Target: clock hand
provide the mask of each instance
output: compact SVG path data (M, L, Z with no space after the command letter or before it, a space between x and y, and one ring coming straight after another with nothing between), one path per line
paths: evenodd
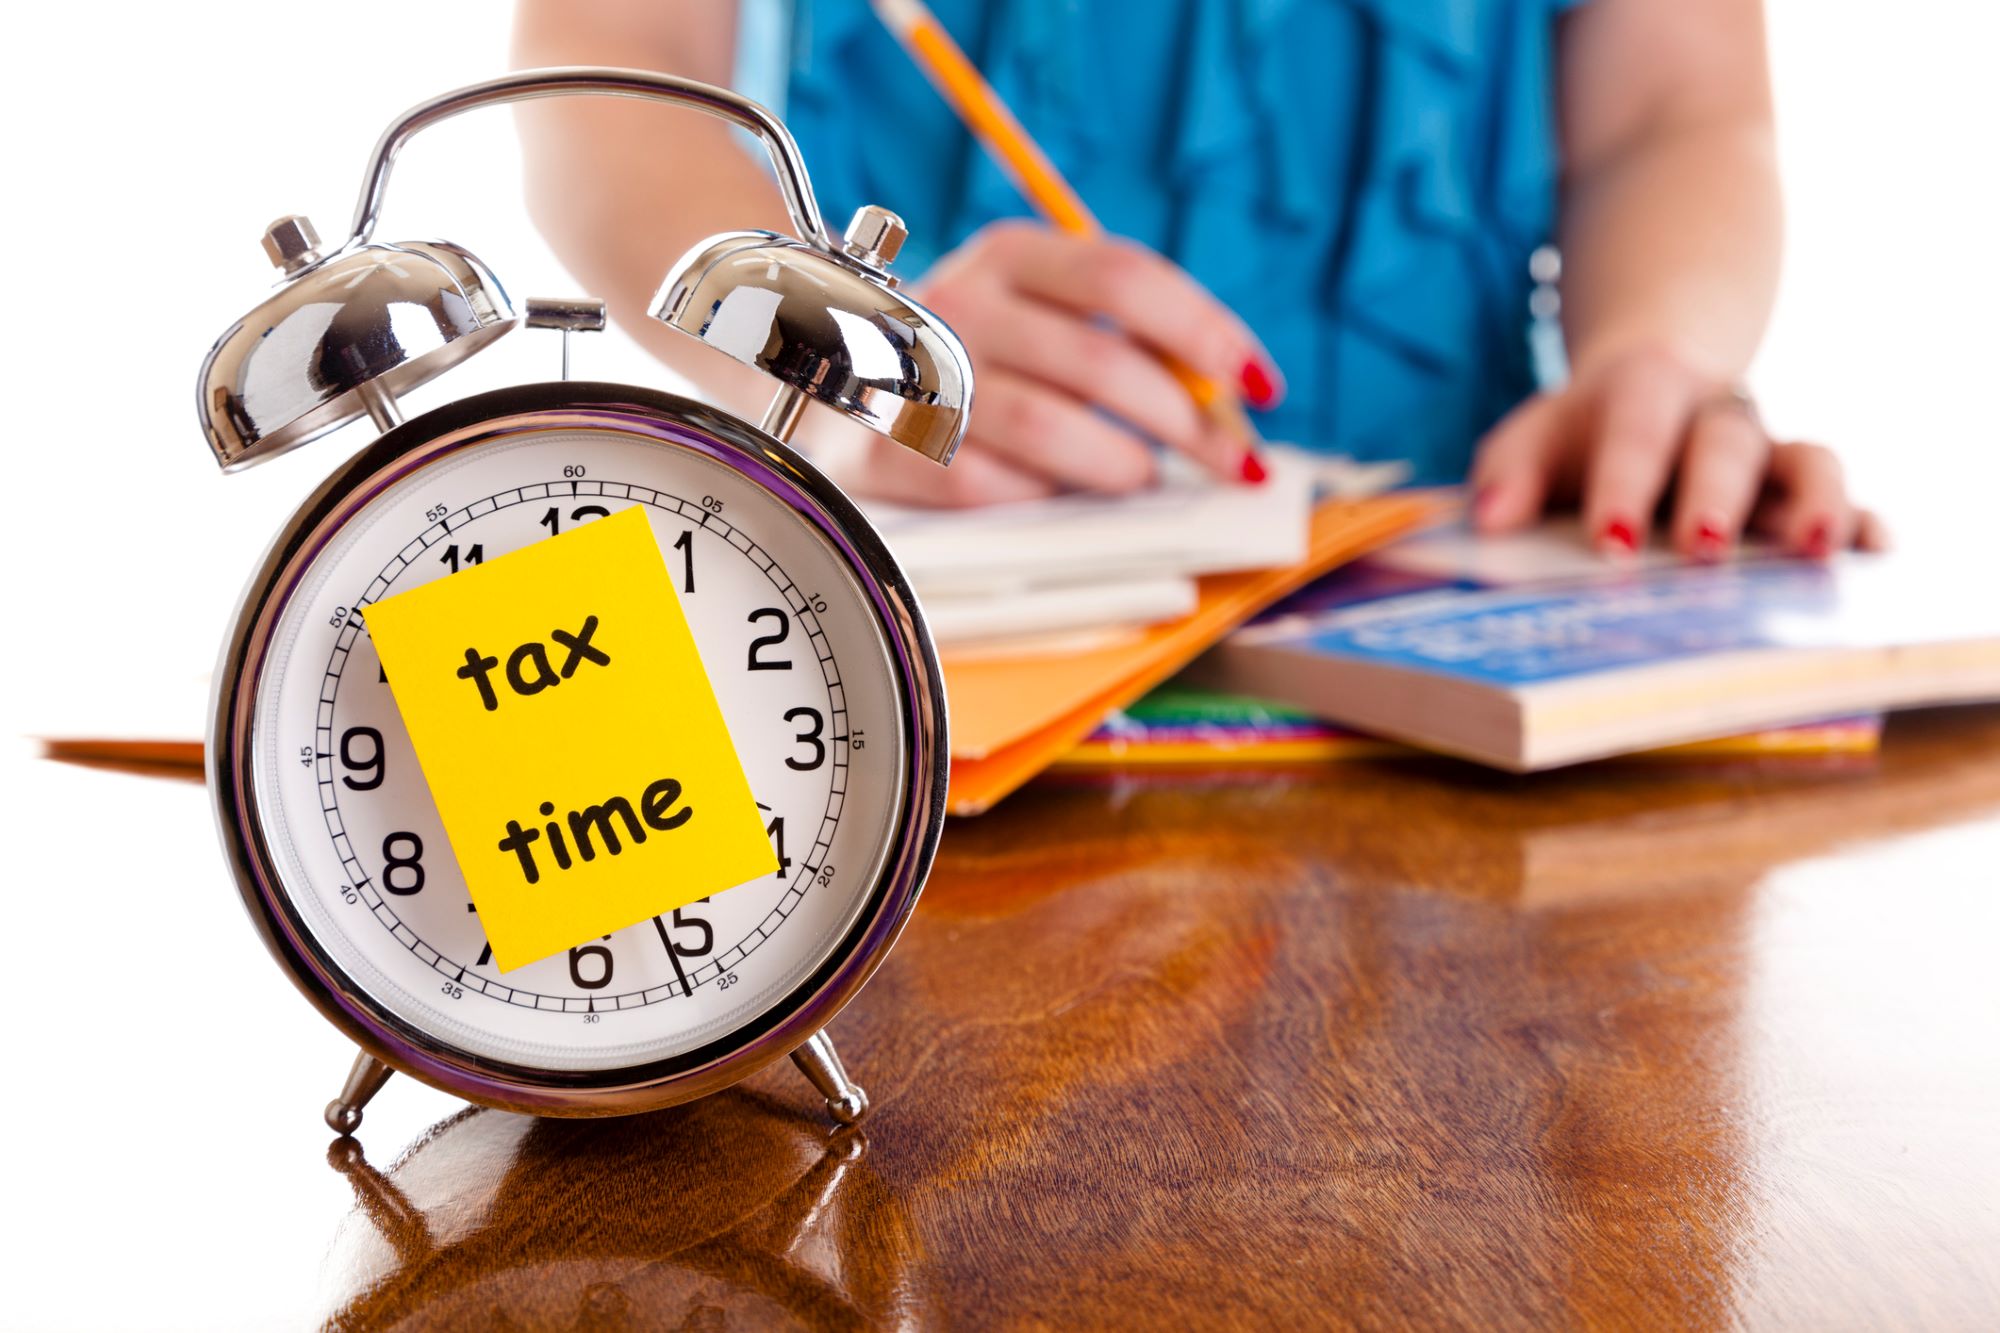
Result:
M667 928L661 917L656 915L652 919L685 996L691 997L692 990L678 954L668 933Z

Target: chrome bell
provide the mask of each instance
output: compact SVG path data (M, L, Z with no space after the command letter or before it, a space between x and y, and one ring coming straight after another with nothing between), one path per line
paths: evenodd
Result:
M385 244L372 239L397 153L420 130L472 109L533 98L587 94L666 102L720 118L755 136L765 148L799 238L763 231L727 233L696 246L670 271L656 303L655 317L778 379L783 387L763 420L770 434L788 439L808 402L820 402L941 463L948 462L964 432L972 394L972 368L957 337L929 311L900 293L887 268L906 236L901 220L883 208L861 208L840 242L828 235L795 141L770 111L726 89L646 70L580 67L522 71L448 92L409 109L383 132L368 162L350 236L326 257L304 218L282 217L265 234L266 250L287 275L277 292L217 341L202 367L198 407L206 437L225 471L238 469L308 442L366 413L384 430L399 421L394 399L460 362L521 322L559 328L602 327L602 315L552 307L519 320L493 273L467 251L443 242Z
M766 428L781 438L788 437L807 401L820 402L941 464L949 461L963 434L972 392L970 362L955 335L928 310L902 294L886 269L908 235L900 217L870 205L857 211L838 250L766 231L729 232L696 245L670 271L656 299L653 317L780 381L786 388L765 418Z
M478 351L519 323L504 290L489 269L468 251L446 242L352 243L325 257L309 221L292 215L271 224L264 237L265 250L286 275L278 290L217 340L201 367L198 409L205 435L223 471L235 471L307 443L366 413L385 429L400 420L393 401Z

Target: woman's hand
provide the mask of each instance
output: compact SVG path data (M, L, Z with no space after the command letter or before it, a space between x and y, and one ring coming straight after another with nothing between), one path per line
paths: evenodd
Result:
M845 485L904 503L963 506L1042 497L1070 489L1112 494L1138 490L1154 480L1155 460L1148 439L1181 451L1221 478L1243 480L1262 476L1242 443L1210 421L1159 358L1164 353L1243 393L1252 406L1269 406L1281 393L1279 376L1265 351L1232 313L1172 262L1134 243L1110 238L1081 238L1027 220L989 224L943 258L911 290L962 338L976 371L976 401L966 442L948 470L874 435L835 467Z
M1836 456L1815 444L1772 442L1749 402L1667 351L1637 350L1584 369L1568 387L1532 397L1502 420L1481 442L1472 471L1474 526L1484 534L1524 527L1558 504L1580 507L1588 540L1605 554L1630 554L1643 542L1665 497L1672 495L1667 520L1672 548L1692 560L1724 560L1746 533L1774 540L1786 552L1821 557L1846 548L1882 549L1887 535L1879 519L1850 502Z

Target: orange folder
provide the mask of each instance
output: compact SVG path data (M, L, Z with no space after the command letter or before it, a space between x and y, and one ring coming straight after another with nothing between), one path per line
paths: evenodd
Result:
M1449 503L1437 493L1417 492L1362 500L1322 502L1313 513L1307 559L1296 566L1202 577L1196 610L1181 619L1150 627L1135 638L1082 652L1001 658L941 654L951 715L951 779L948 809L955 815L981 814L1075 746L1107 714L1139 697L1253 614L1308 581L1443 514Z

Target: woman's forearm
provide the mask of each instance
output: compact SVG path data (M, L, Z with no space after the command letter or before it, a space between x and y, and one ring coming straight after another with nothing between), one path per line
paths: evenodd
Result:
M1637 140L1566 182L1561 235L1564 257L1564 323L1573 362L1579 372L1638 348L1666 349L1715 379L1733 379L1746 368L1766 327L1777 285L1782 245L1782 209L1770 126L1753 119L1664 129Z
M1578 376L1635 352L1663 354L1710 380L1735 378L1748 365L1768 319L1778 276L1782 228L1761 0L1590 0L1564 17L1559 34L1559 116L1564 165L1560 235L1564 256L1564 323Z
M1663 518L1676 551L1701 562L1729 559L1745 532L1771 539L1792 554L1822 557L1853 545L1880 546L1882 527L1848 500L1835 456L1814 444L1773 440L1755 412L1718 390L1746 369L1769 317L1779 271L1781 217L1761 0L1589 0L1561 20L1559 107L1564 166L1561 230L1565 258L1564 311L1573 372L1569 384L1527 398L1484 436L1472 472L1474 523L1496 534L1536 521L1553 504L1575 502L1592 546L1617 559L1637 553Z
M691 246L713 233L750 227L790 230L788 215L773 180L723 123L690 111L614 98L576 98L529 102L518 108L530 214L568 268L592 293L606 300L612 318L657 356L695 382L717 404L754 420L771 393L764 377L651 320L646 309L667 269ZM643 67L726 84L733 64L734 6L712 0L520 0L513 53L519 66L591 64Z

